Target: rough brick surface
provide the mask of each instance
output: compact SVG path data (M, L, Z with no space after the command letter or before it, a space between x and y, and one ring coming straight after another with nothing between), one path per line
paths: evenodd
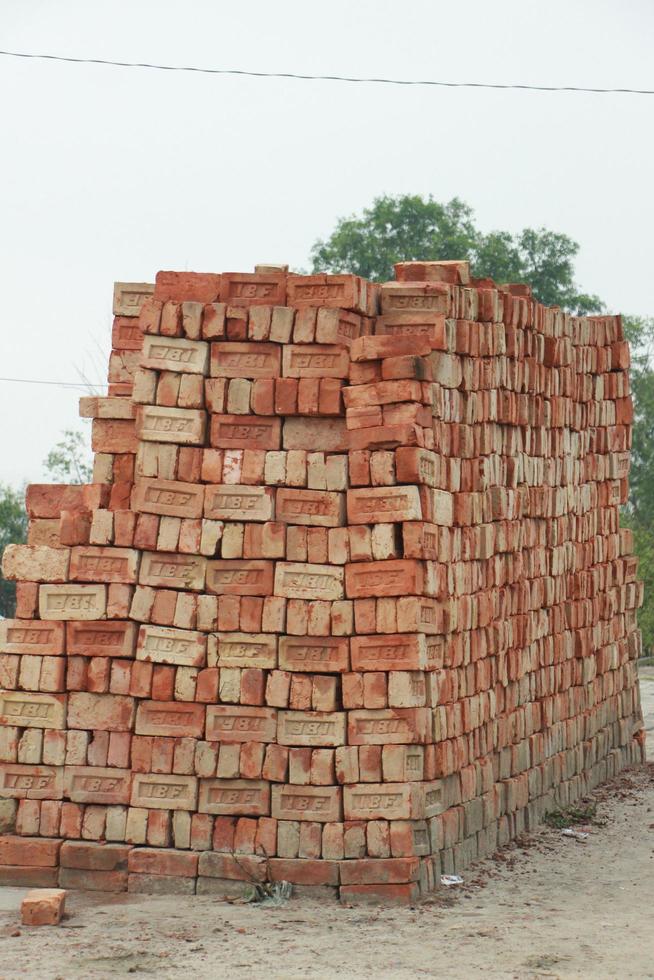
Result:
M81 399L80 413L93 420L94 482L88 486L34 485L27 489L28 543L6 549L3 572L17 582L16 617L0 622L0 795L3 799L0 877L9 884L160 894L239 894L251 880L288 879L308 894L339 894L343 902L414 902L448 872L459 871L642 756L644 742L635 664L641 649L635 614L643 596L630 531L619 527L619 507L626 500L632 415L628 351L619 316L576 317L536 304L528 287L474 281L465 262L406 262L396 265L396 281L379 287L352 275L292 276L285 267L258 266L254 273L159 272L153 284L116 283L108 396ZM55 902L27 915L56 919Z

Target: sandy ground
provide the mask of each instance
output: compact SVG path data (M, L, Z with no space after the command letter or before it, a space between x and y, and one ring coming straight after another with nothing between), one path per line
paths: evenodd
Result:
M444 891L416 909L345 908L301 898L276 909L231 904L206 897L103 896L70 892L67 917L59 928L20 928L17 912L23 889L0 889L0 980L24 977L46 980L147 975L163 978L201 977L288 978L417 978L421 977L562 978L654 978L654 764L627 772L595 793L598 825L591 826L586 844L562 837L559 830L545 829L503 852L502 859L483 862L467 872L464 887ZM654 668L643 669L642 688L649 738L649 757L654 760Z

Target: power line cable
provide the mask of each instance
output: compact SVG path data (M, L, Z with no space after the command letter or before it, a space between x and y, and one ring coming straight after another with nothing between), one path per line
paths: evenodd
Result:
M108 387L108 383L87 383L81 382L71 383L52 380L34 379L27 379L4 377L0 377L0 382L20 383L42 385L50 385L65 388L83 388L81 389L100 387Z
M299 80L392 85L399 86L429 86L433 87L554 92L609 94L654 95L654 89L642 89L623 87L603 87L540 85L479 82L459 82L438 80L404 79L307 74L287 72L269 72L238 69L208 68L193 66L167 65L153 63L120 61L96 58L87 58L0 50L0 56L27 59L33 59L76 64L85 64L164 71L187 72L216 75L243 76L255 78L270 78Z

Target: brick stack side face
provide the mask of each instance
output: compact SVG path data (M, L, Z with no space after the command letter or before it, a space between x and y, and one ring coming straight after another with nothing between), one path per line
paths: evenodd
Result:
M249 274L159 273L156 284L116 284L108 397L81 399L81 415L93 418L94 483L28 488L29 544L6 549L4 573L18 580L17 618L0 623L0 814L9 833L0 839L0 879L10 884L224 894L254 880L290 880L300 889L340 890L342 899L409 901L537 823L554 804L570 802L642 755L643 741L635 662L641 648L635 613L642 597L629 531L619 528L618 507L626 499L632 414L626 346L619 317L574 318L533 302L528 289L470 280L466 263L406 263L396 267L397 281L379 287L352 276L294 276L274 266Z

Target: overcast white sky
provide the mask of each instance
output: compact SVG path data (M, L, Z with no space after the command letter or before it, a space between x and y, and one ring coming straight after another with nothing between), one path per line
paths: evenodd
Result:
M378 194L423 193L445 201L457 194L472 206L482 230L542 225L569 234L581 244L576 277L584 289L601 295L613 311L654 314L652 170L654 97L475 91L232 78L0 59L0 281L1 287L0 376L76 382L81 370L90 380L105 381L113 280L152 280L157 269L250 270L256 262L271 261L306 267L312 241L329 234L337 217L362 209ZM459 80L654 88L652 57L654 6L650 0L410 0L292 0L229 2L218 0L1 0L0 47L19 51L258 70ZM42 461L65 427L79 427L76 390L1 382L0 482L44 479Z

